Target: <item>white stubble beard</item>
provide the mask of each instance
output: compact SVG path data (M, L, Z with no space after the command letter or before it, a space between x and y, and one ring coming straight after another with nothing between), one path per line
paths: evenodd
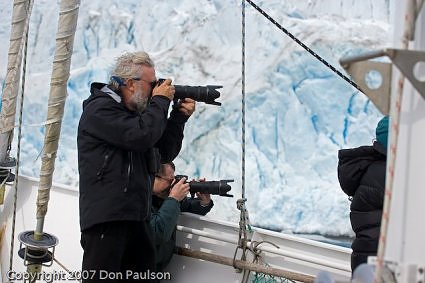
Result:
M134 93L134 94L132 97L132 101L135 105L138 113L142 113L145 109L147 106L147 105L149 98L144 96L142 90L139 91Z

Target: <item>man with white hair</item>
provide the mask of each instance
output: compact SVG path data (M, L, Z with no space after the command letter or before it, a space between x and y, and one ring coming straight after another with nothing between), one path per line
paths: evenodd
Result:
M83 111L79 124L77 137L79 170L81 244L84 250L82 268L88 275L83 282L96 282L102 279L102 275L111 274L122 281L130 281L136 278L127 278L129 274L138 274L138 278L143 279L143 272L155 271L155 249L152 233L149 224L153 183L161 162L170 162L178 155L182 144L184 125L195 109L195 101L188 98L183 99L176 109L173 109L168 117L169 106L174 97L175 90L169 79L158 85L153 62L147 53L143 52L125 53L118 58L110 80L109 84L92 83L90 97L83 102Z

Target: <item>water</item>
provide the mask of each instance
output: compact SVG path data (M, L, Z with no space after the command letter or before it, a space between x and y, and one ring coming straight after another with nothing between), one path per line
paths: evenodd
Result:
M353 242L354 238L346 236L334 236L315 234L293 234L304 238L305 238L325 243L331 244L348 248L351 248L352 240Z

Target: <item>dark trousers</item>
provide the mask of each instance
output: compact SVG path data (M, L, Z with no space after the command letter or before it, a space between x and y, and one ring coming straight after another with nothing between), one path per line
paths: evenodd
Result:
M84 251L83 258L81 278L83 282L133 282L137 281L152 282L158 282L150 279L152 272L156 272L155 267L155 248L153 235L150 227L149 222L129 221L118 221L116 222L109 222L96 225L82 232L81 239L81 245Z
M353 252L351 256L351 264L352 274L356 268L360 265L364 263L367 263L368 256L376 256L376 252L374 253L363 253Z

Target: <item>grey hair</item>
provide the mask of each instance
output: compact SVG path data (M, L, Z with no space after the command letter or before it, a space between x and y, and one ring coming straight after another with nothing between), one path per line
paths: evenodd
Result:
M125 53L116 59L116 64L112 72L112 76L116 76L124 79L128 79L133 77L137 77L139 74L139 69L141 65L145 65L150 67L154 67L154 63L146 52L139 51L137 52L131 52Z

